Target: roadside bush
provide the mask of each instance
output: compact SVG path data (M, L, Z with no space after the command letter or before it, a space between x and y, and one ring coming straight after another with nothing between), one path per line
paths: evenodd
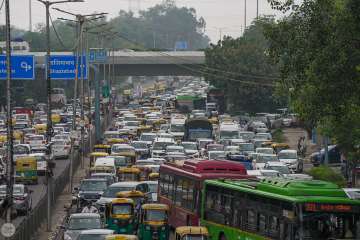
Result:
M281 143L285 142L285 140L286 140L282 129L278 128L279 129L275 129L272 133L273 139L274 142Z
M315 179L318 180L322 180L334 183L341 187L345 187L346 185L346 181L344 177L339 173L336 172L331 168L327 166L318 166L320 167L315 167L311 169L308 173L310 175Z

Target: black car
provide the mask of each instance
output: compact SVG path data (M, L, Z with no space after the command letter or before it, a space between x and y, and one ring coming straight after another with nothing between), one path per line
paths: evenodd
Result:
M329 165L340 165L341 163L341 153L339 147L336 145L331 145L329 146L328 147L328 161ZM318 166L325 163L325 150L324 148L317 152L311 154L310 159L312 163L314 166Z
M86 179L82 180L79 187L74 189L73 204L76 204L78 209L80 209L86 205L86 203L91 202L96 202L101 197L103 193L107 188L109 184L108 180L104 178L92 178L90 179Z

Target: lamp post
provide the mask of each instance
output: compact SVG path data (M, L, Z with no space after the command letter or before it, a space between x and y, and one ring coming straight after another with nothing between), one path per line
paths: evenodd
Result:
M71 0L53 1L36 0L44 4L46 11L46 49L47 47L46 56L46 75L47 97L47 126L46 137L48 157L47 169L46 173L47 185L47 231L51 231L51 201L52 191L51 184L52 186L51 176L49 175L50 171L49 166L51 148L50 145L51 139L53 132L51 114L51 86L50 65L51 67L50 58L50 14L49 7L55 4L74 2L83 2L83 0Z

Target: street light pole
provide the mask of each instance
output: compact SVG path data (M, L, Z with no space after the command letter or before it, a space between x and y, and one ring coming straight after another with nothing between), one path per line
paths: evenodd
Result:
M11 222L11 216L13 201L13 186L14 182L13 165L13 127L12 123L11 92L11 41L10 30L11 32L10 25L10 13L9 0L5 0L6 24L6 69L7 73L6 86L7 108L7 201L8 205L6 216L6 222L9 223Z
M51 102L51 81L50 70L51 66L50 57L50 50L51 52L50 45L50 11L49 9L51 5L62 3L75 2L83 2L83 0L68 0L49 2L51 1L37 0L45 5L46 13L46 49L47 47L46 56L46 75L47 97L47 126L46 137L48 157L46 176L47 182L46 180L47 186L47 231L50 232L51 230L51 205L52 197L51 199L52 193L52 180L50 174L50 162L51 148L50 143L53 132L51 114L52 114L51 109L52 111Z

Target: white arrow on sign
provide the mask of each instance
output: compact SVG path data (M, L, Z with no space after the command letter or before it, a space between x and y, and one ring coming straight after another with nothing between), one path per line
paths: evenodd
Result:
M20 67L26 71L27 72L31 70L32 68L33 67L26 62L24 60L22 63L21 61Z

